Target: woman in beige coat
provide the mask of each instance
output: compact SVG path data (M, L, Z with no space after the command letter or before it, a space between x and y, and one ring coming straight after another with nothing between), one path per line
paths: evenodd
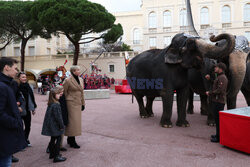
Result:
M64 92L65 96L67 105L68 113L68 124L66 127L65 132L65 136L68 136L67 141L67 142L70 146L71 147L76 148L80 148L80 146L76 143L75 136L80 136L81 134L81 124L82 120L81 113L84 109L85 107L84 94L83 79L79 77L80 73L80 69L79 66L72 66L70 69L71 75L72 76L68 78L63 82Z

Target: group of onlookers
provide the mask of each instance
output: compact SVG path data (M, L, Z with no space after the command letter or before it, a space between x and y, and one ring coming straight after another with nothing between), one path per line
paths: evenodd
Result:
M29 136L31 127L31 115L35 115L36 104L33 91L27 81L27 75L23 72L18 73L17 62L15 59L2 57L0 60L0 132L1 136L0 149L0 167L10 167L12 162L17 162L18 158L14 157L13 154L24 149L28 146L32 146L29 140ZM84 86L82 78L79 77L80 73L80 68L77 66L72 66L70 70L71 76L64 82L63 86L58 85L51 90L49 95L47 111L46 112L42 129L42 135L50 136L51 138L46 152L50 153L49 158L53 158L53 162L61 162L66 160L66 158L61 156L60 151L67 151L67 149L62 146L63 136L68 136L67 143L74 148L80 148L76 141L75 136L81 136L81 111L85 110L84 91Z
M110 88L111 84L114 84L115 83L115 79L113 78L110 79L108 76L104 75L105 76L99 75L90 75L92 76L84 75L86 76L82 76L82 77L84 81L84 89L104 89L102 88L106 89Z

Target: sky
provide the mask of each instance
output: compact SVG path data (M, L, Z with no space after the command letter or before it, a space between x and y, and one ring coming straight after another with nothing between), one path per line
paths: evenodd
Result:
M142 0L88 0L90 1L101 4L102 5L110 12L114 12L129 11L139 10L140 9L141 1Z

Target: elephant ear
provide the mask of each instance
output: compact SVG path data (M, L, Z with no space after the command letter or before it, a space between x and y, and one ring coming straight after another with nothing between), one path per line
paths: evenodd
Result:
M165 53L165 63L172 64L178 64L182 62L182 58L181 58L179 49L177 48L172 47L172 45L170 45L167 49L167 51Z

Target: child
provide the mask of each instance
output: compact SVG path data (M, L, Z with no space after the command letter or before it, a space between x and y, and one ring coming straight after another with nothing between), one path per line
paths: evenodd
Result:
M52 162L61 162L66 160L66 158L61 156L59 153L60 151L61 135L64 134L64 125L62 116L61 109L59 102L60 97L61 95L61 91L57 88L55 88L51 90L49 96L48 105L43 124L42 133L42 135L49 136L51 136L51 139L49 145L50 156L49 157L50 159L54 158L54 161Z
M63 86L59 85L57 85L56 88L60 93L61 96L60 97L59 101L61 109L61 112L63 120L65 126L67 126L68 122L68 114L66 101L64 93L63 95L64 90ZM67 149L63 147L63 142L64 134L62 134L61 138L60 151L67 151ZM49 144L46 150L47 153L50 153L49 148Z

